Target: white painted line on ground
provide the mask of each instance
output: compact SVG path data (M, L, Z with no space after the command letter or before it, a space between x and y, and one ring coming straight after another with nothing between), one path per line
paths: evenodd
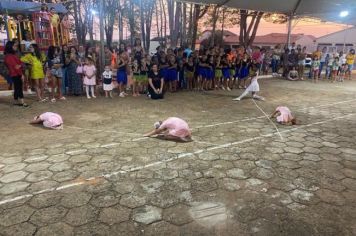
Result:
M237 123L241 122L254 120L261 119L266 117L266 115L262 116L242 119L240 120L230 121L218 123L208 125L204 125L192 128L191 127L192 132L194 130L198 130L204 128L208 128L225 125ZM136 133L123 132L112 130L102 130L98 129L84 128L73 126L66 126L64 127L82 130L94 131L101 132L114 133L131 135L142 136L142 134ZM350 100L342 101L333 103L320 105L311 107L297 109L297 111L301 111L309 109L313 109L323 107L327 107L350 102L356 101L356 99L352 99ZM124 141L125 142L129 141L133 141L134 142L144 140L149 138L147 137L139 137L141 138L137 138ZM278 129L276 125L272 122L274 126Z
M255 100L256 99L252 99L252 100L257 108L262 112L269 121L275 128L279 135L282 141L283 139L283 138L280 132L279 131L278 127L276 126L274 122L270 119L269 115L265 113L263 109L259 106L258 105Z
M104 144L99 147L101 147L105 148L119 145L122 143L107 143L109 144Z
M260 117L255 117L247 118L239 120L223 122L214 124L200 126L193 128L192 129L192 130L205 128L209 128L218 126L232 124L247 121L261 119L266 117L264 116L258 116ZM310 107L297 109L296 111L301 111L309 109L313 109L323 107L327 107L350 102L356 101L356 99L354 99L350 100L342 101L334 103L326 104Z
M82 130L93 131L104 132L111 133L126 134L131 135L142 136L142 134L134 133L127 132L123 132L112 130L102 130L98 129L84 128L73 126L67 126L66 124L65 128L69 128Z
M311 107L303 108L297 110L300 111L301 111L309 109L313 109L317 108L324 107L332 106L340 104L347 103L351 102L356 101L356 99L350 99L352 100L347 100L333 103L329 104L325 104Z
M13 198L7 199L0 201L0 205L4 205L4 204L28 198L41 193L57 191L77 186L84 185L88 181L100 178L109 178L116 175L120 174L124 174L136 171L166 163L187 157L194 156L195 154L199 154L204 152L226 148L253 141L262 139L267 137L271 137L277 134L275 131L274 133L266 134L243 140L219 145L216 146L198 150L194 152L177 154L177 156L164 160L158 161L141 166L133 167L126 170L122 170L110 173L95 177L91 177L82 181L72 183L61 186L56 188L52 188L39 191L32 194L28 194L19 196ZM285 130L280 133L286 133L290 132L307 127L310 127L316 125L322 124L341 119L355 115L355 113L345 115L313 123L296 127L286 130Z

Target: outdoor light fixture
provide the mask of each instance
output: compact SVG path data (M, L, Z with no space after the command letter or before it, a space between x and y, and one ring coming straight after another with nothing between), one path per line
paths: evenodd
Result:
M92 9L91 11L92 15L96 15L98 12L96 10Z
M345 17L349 15L349 11L341 11L339 15L341 17Z

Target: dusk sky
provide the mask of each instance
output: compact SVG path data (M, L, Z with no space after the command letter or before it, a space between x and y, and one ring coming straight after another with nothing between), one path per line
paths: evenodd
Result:
M338 31L345 29L348 26L339 24L322 22L313 22L310 20L305 21L301 20L297 22L293 22L293 26L292 34L302 33L308 35L312 35L318 37ZM257 34L258 35L263 35L271 33L287 33L287 24L274 24L263 21L261 21ZM240 29L237 27L231 29L231 31L238 34Z

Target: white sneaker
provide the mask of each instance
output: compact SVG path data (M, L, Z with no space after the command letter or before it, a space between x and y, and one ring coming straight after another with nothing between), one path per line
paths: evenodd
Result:
M232 90L228 87L227 86L227 91L231 91Z
M91 99L91 97L89 96L87 96L87 99Z
M91 96L94 98L96 98L96 96L94 95Z
M120 97L125 97L124 93L122 91L119 96Z
M238 97L239 98L231 99L234 101L238 101L242 100Z
M226 87L222 86L222 90L225 90L225 88Z

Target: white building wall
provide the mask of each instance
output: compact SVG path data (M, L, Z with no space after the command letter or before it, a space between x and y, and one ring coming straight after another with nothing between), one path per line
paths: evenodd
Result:
M334 33L316 39L315 48L314 48L315 50L318 45L322 47L325 46L327 47L329 52L332 51L342 51L347 52L352 48L356 48L356 27L354 27ZM345 43L345 47L343 46ZM329 44L331 45L326 45Z
M302 37L297 40L296 41L296 45L300 44L303 48L305 46L307 48L307 52L311 52L315 50L316 45L313 38L312 38L308 36L304 36Z

